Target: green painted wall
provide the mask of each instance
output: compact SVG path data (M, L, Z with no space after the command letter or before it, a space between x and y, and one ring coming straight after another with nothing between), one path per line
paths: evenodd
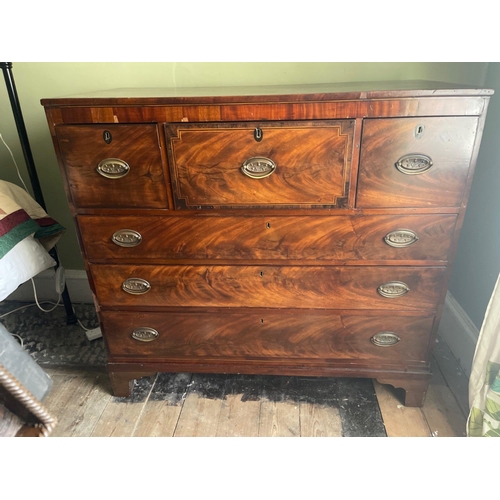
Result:
M58 245L61 262L68 269L84 269L64 192L43 109L40 103L40 98L57 97L96 90L126 87L182 87L197 86L282 84L426 79L482 86L489 63L478 62L464 63L429 63L423 62L399 63L18 63L14 62L13 71L33 153L49 214L67 227L68 231ZM13 151L27 184L28 179L5 87L0 84L0 132ZM20 184L8 153L4 146L0 143L0 179Z
M485 83L486 87L495 89L495 93L490 102L486 123L465 219L461 234L449 287L450 292L457 300L476 326L480 329L488 303L500 270L500 63L490 63Z

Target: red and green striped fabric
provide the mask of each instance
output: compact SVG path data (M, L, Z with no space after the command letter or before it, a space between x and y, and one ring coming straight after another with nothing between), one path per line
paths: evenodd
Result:
M52 248L65 230L65 228L46 214L38 204L32 199L30 195L17 186L0 180L0 260L21 241L32 234L43 245L46 250Z

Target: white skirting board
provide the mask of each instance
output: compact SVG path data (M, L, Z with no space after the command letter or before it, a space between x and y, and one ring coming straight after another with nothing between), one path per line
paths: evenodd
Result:
M65 270L66 282L67 287L70 298L73 303L93 303L92 295L85 270ZM34 278L37 296L39 302L46 300L57 301L58 295L56 291L55 278L55 271L51 269L41 273ZM34 295L33 286L30 280L22 285L5 300L13 300L29 302L34 302Z
M439 329L440 335L449 347L453 354L468 377L470 377L472 363L476 346L479 336L479 331L462 307L461 307L448 290Z
M448 291L439 330L440 335L447 344L469 378L472 362L479 334L479 331L453 296ZM75 303L93 303L92 295L85 270L65 270L66 282L71 300ZM52 269L41 273L35 278L38 300L57 300L57 294L55 290L55 274ZM20 286L16 291L9 296L7 300L30 301L34 301L33 287L30 281Z

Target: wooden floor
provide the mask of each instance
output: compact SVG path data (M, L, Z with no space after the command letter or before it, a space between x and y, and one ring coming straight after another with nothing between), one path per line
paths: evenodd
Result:
M132 399L115 398L111 395L108 377L105 372L67 369L46 369L54 382L53 388L43 404L58 422L51 436L56 437L164 436L231 436L260 437L275 436L298 437L342 437L342 425L338 408L307 402L274 401L263 398L242 398L240 394L230 392L223 398L210 394L210 387L199 390L185 388L197 383L195 377L185 381L187 374L172 375L163 379L168 398L158 397L158 383L152 394L153 380L142 379L135 388ZM407 408L401 403L401 391L373 381L387 436L392 437L452 437L465 436L466 416L468 411L467 392L468 380L444 342L437 343L434 356L433 377L423 408Z

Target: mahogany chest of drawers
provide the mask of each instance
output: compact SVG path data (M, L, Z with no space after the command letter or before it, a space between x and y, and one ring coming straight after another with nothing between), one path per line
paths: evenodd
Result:
M407 406L422 406L430 377L430 360L474 170L491 90L423 82L404 82L407 89L390 84L337 86L333 85L219 89L125 90L72 98L42 99L75 223L108 354L108 369L115 395L128 396L134 379L160 371L206 372L373 378L405 390Z

